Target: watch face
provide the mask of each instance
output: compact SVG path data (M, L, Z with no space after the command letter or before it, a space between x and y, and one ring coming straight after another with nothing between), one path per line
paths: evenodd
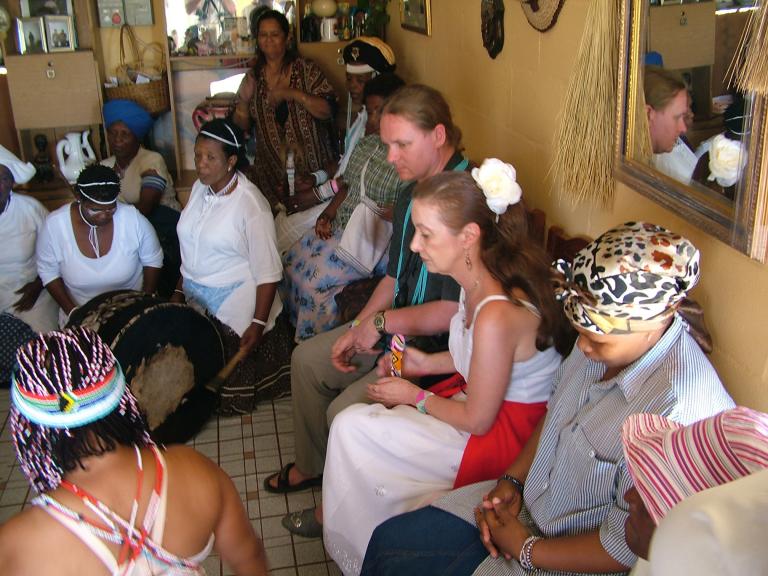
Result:
M374 325L377 331L382 332L384 331L385 322L385 318L383 313L380 312L375 315L374 320Z

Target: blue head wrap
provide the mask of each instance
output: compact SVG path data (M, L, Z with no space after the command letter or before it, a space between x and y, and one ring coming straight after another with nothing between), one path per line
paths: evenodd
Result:
M135 102L128 100L117 99L108 101L104 106L104 117L107 129L116 122L121 121L129 128L139 141L142 141L153 125L153 119L145 109Z

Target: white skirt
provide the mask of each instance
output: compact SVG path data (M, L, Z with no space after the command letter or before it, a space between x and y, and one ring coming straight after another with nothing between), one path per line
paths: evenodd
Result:
M469 435L434 417L420 413L412 406L399 406L389 410L380 404L368 405L359 404L348 407L335 418L331 427L323 479L323 518L325 547L346 576L359 574L367 546L374 529L384 521L399 514L425 506L452 489Z

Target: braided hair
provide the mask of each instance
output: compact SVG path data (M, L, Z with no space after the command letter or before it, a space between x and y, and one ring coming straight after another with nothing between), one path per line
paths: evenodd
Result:
M121 189L120 184L120 180L116 172L110 167L98 164L85 167L78 176L75 188L77 192L94 202L102 204L109 204L116 201Z
M17 365L13 374L12 395L14 401L10 410L11 433L22 471L29 482L40 493L53 490L58 487L65 473L82 466L82 459L91 456L98 456L114 450L118 445L144 447L152 444L145 421L133 395L127 387L123 391L116 406L104 415L83 425L46 425L36 422L21 412L19 397L24 396L34 399L57 397L59 406L48 407L53 417L66 418L65 413L76 414L67 403L71 398L85 398L94 405L100 403L99 386L116 373L118 378L123 378L119 365L112 352L96 333L80 327L40 335L20 348L17 353Z

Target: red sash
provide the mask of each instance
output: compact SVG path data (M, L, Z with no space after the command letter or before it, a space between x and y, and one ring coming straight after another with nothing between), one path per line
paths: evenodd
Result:
M471 435L463 454L461 463L453 487L457 488L480 481L497 478L503 474L525 445L540 420L546 413L546 402L532 403L523 403L504 401L491 429L484 435ZM439 396L449 398L466 389L466 383L463 377L458 373L431 386L428 390Z

